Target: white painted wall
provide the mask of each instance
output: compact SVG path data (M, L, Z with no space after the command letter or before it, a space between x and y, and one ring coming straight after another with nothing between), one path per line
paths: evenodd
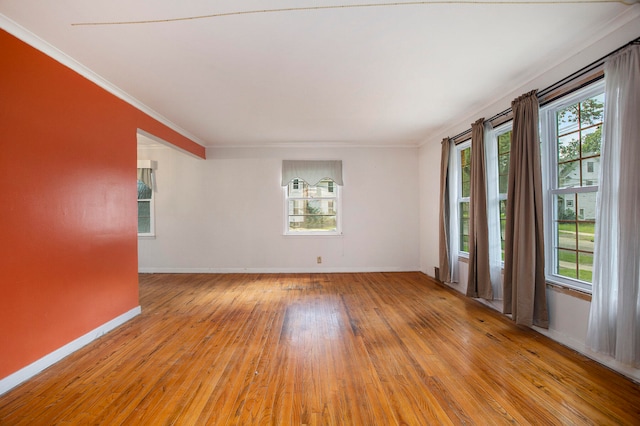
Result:
M434 268L439 265L439 204L440 182L440 167L441 143L428 143L421 148L419 154L419 164L420 175L419 179L420 207L421 212L420 217L420 271L434 278Z
M419 270L418 148L228 148L207 150L207 160L198 160L169 148L139 149L139 160L157 160L156 181L156 238L139 240L139 270L143 272L279 272L392 271ZM339 159L343 161L343 236L283 236L283 192L280 184L282 159ZM322 264L315 263L318 256L322 256Z

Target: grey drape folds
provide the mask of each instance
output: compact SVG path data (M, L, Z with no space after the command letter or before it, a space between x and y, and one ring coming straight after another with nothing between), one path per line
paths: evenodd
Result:
M535 325L548 329L548 317L545 292L543 214L539 132L539 106L536 92L532 91L512 101L513 125L507 200L505 247L504 290L504 313L511 313L516 323L528 326Z
M489 253L489 245L487 207L487 201L484 135L484 119L480 118L472 126L471 161L470 216L469 239L469 269L467 291L467 296L474 297L479 297L490 300L494 297L491 284Z
M282 167L282 186L286 186L292 179L297 178L301 179L313 186L323 179L328 178L332 179L337 185L343 185L342 170L342 160L283 160Z
M450 202L449 179L448 166L449 168L449 155L451 142L449 138L445 138L442 142L441 152L440 185L439 227L439 279L444 282L451 282L450 253L450 233L449 229L450 223Z
M143 182L147 187L152 188L153 188L152 183L152 179L151 175L152 173L152 169L148 168L138 168L137 171L137 180L139 180Z

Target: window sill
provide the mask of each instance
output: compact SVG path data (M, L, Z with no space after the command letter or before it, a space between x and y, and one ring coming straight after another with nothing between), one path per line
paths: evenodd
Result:
M154 235L138 235L138 239L141 240L151 240L156 239L156 236Z
M283 235L283 237L314 237L312 238L321 237L325 237L323 238L332 237L343 237L343 233L286 233L281 235Z
M586 301L591 302L592 298L592 294L584 290L575 288L559 283L546 280L546 287L551 290L560 293L564 294Z

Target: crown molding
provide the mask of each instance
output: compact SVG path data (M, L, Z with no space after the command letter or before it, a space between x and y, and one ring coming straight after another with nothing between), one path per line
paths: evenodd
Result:
M120 99L126 102L135 108L143 112L157 121L185 137L202 146L206 146L204 142L146 105L142 102L124 91L118 87L43 39L4 15L0 13L0 28L60 63Z

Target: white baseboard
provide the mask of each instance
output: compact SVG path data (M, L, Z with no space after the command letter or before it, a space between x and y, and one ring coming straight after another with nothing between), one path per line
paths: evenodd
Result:
M128 321L141 313L141 307L139 306L113 319L80 337L54 351L16 372L0 380L0 396L27 380L33 377L42 371L86 345Z
M405 268L401 267L323 267L289 268L184 268L162 267L140 267L138 273L214 273L224 274L243 273L254 274L263 273L267 274L272 273L354 273L379 272L420 272L419 267L409 267Z
M552 329L548 330L534 326L532 328L536 331L565 346L570 348L591 359L625 376L635 382L640 383L640 370L623 364L617 361L612 357L594 352L586 348L585 343Z

